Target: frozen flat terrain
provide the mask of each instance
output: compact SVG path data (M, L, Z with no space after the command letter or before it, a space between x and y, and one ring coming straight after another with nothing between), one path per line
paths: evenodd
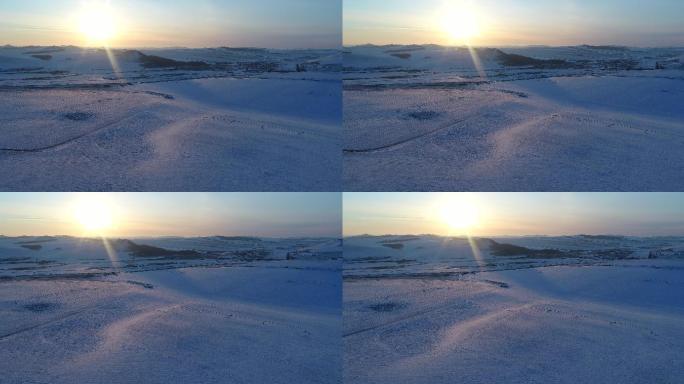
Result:
M336 51L317 50L283 51L225 48L206 49L118 50L87 49L75 47L0 47L0 190L89 190L202 191L217 190L304 191L339 190L341 169L341 113L340 54Z
M684 96L684 49L638 49L598 46L471 49L429 46L362 46L347 48L344 53L344 190L371 191L399 190L404 191L468 190L509 191L642 191L679 190L684 188L684 154L678 149L684 145L684 113L681 107ZM473 56L478 57L479 69L474 65Z
M473 239L473 249L467 240L428 236L409 237L383 236L345 238L344 323L344 379L353 383L622 383L679 383L684 373L684 244L684 238L627 238L607 236L540 237L489 239Z
M0 369L3 383L189 383L290 383L299 382L338 383L341 379L340 303L341 299L341 247L339 239L270 239L214 237L113 240L108 243L109 254L100 240L62 237L0 238Z

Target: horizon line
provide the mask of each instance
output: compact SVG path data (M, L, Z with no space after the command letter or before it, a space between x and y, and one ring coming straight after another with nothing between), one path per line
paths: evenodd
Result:
M57 45L53 44L39 45L18 45L8 43L0 45L0 47L7 48L31 48L38 47L45 48L49 47L66 48L70 47L92 49L126 49L130 50L139 49L216 49L220 48L235 49L249 49L272 50L287 50L291 51L302 50L337 50L342 49L339 47L332 47L318 48L314 47L302 48L279 48L269 47L247 46L228 46L230 45L214 46L191 47L185 46L128 46L130 47L120 46L113 47L104 45L100 46L92 46L69 44Z
M111 236L89 235L90 236L68 235L63 234L57 235L50 235L46 234L36 235L32 235L26 234L13 236L0 234L0 238L40 237L54 237L77 238L103 238L110 239L141 238L161 239L162 238L182 238L186 239L214 237L235 238L248 238L275 239L286 239L309 238L323 238L338 239L342 237L338 236L330 235L322 236L303 235L297 236L270 236L248 235L220 235L216 234L208 235L133 235Z
M477 238L500 237L576 237L580 236L603 237L626 237L649 238L674 237L684 237L684 234L676 235L636 235L614 234L608 234L604 233L596 234L581 233L575 234L538 234L522 235L508 234L486 235L467 235L463 234L453 235L445 235L424 233L426 234L382 234L378 235L368 234L344 235L343 238L363 237L376 237L399 236L411 236L418 237L423 236L440 237L463 238Z
M371 43L349 44L342 44L343 48L349 48L369 46L381 47L390 46L435 46L451 48L465 48L469 47L474 48L514 48L537 47L556 48L579 47L603 47L626 48L684 48L684 41L681 46L675 45L632 46L621 44L589 44L587 43L563 45L533 44L516 44L498 45L494 44L482 45L472 45L466 44L454 45L435 43L393 43L379 44Z

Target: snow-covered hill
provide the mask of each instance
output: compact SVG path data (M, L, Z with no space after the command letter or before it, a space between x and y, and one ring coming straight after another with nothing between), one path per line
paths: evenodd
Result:
M102 87L120 84L134 84L183 80L188 79L226 77L288 76L321 78L341 70L341 53L334 50L272 50L253 48L230 48L226 47L195 49L120 49L86 48L71 46L58 46L44 47L38 46L24 47L0 46L0 89L28 87L33 88L74 87Z
M54 383L159 383L291 383L296 382L339 383L341 379L341 275L341 244L339 239L269 239L215 236L199 238L110 239L105 247L102 240L65 237L42 237L0 238L0 382L10 384L33 382Z
M681 164L684 160L678 148L684 145L684 113L680 103L684 92L683 48L644 49L604 46L497 48L459 48L429 45L425 46L362 46L346 48L343 55L344 75L344 180L347 191L611 191L620 190L639 191L682 190Z
M248 265L272 265L276 267L297 267L341 265L342 249L340 240L311 238L295 239L266 239L246 237L225 237L179 238L171 237L159 238L123 239L81 238L56 236L40 237L0 237L0 279L10 280L39 278L48 279L66 275L78 277L112 275L122 272L132 272L200 266L209 267Z
M132 50L110 50L73 47L6 47L0 47L0 190L191 191L301 191L340 190L341 159L341 107L340 52L333 50L306 50L288 51L228 48Z
M439 276L456 277L476 272L531 268L555 265L603 265L617 262L662 259L679 259L684 261L684 238L674 237L643 238L616 236L594 236L586 235L555 237L524 237L480 238L444 237L429 235L414 236L363 236L344 238L344 277L405 276L422 277Z
M345 239L344 324L344 376L346 380L363 383L549 383L569 384L579 382L634 384L649 382L676 383L684 372L684 237L642 238L613 236L523 237L467 240L432 236L362 236Z

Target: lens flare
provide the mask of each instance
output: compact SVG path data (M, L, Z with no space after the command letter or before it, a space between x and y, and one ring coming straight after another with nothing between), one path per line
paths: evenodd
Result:
M478 37L482 32L482 25L481 18L476 10L468 5L460 4L449 4L442 13L441 25L442 29L446 34L449 40L453 43L470 45L474 39Z
M465 195L451 196L441 203L439 210L442 222L446 224L450 230L463 234L468 233L480 224L481 218L481 211L477 202L469 198Z
M105 44L105 45L115 38L117 34L117 30L116 21L113 12L107 7L101 6L103 7L93 7L83 10L79 16L79 29L89 43Z
M108 202L94 198L89 198L78 202L74 210L74 218L84 231L89 234L99 235L103 235L114 226L114 218L112 208Z

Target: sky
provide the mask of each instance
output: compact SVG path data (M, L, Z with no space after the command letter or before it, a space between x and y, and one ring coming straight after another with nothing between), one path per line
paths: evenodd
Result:
M341 41L341 0L103 0L1 0L0 5L0 44L25 45L67 45L125 47L130 48L153 47L216 47L221 46L277 48L339 48ZM104 41L92 38L91 34L83 31L83 23L101 27L105 25L113 27L115 33Z
M0 193L0 235L10 236L33 235L61 235L82 236L103 235L109 237L192 236L210 236L215 235L273 237L341 237L341 193ZM102 211L111 219L106 226L94 233L83 223L85 214L86 224L92 215Z
M377 44L428 44L495 46L546 45L556 46L585 44L604 45L611 44L643 47L662 46L684 46L684 0L674 0L481 0L476 1L462 0L344 0L344 45ZM467 39L454 37L450 30L457 29L454 24L467 24L476 19L477 33Z
M343 210L344 220L344 236L367 234L374 235L395 235L414 234L493 236L520 235L571 235L586 234L593 235L606 234L636 236L684 236L684 193L452 193L345 193ZM459 216L474 215L471 211L475 211L475 220L465 221L471 225L462 228Z

